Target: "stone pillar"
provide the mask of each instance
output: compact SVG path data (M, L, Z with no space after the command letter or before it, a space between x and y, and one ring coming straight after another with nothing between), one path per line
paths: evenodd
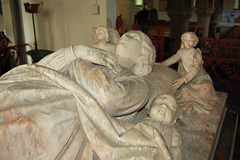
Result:
M13 0L9 0L10 5L11 9L11 11L13 27L15 42L15 44L24 44L23 31L22 23L21 19L20 8L21 3L18 1ZM28 63L27 62L26 47L24 46L25 47L21 47L20 46L19 51L24 54L22 54L20 55L21 61L24 64Z
M197 23L203 25L204 27L203 37L208 37L210 21L212 13L213 15L214 9L215 11L214 4L215 0L202 0L200 1L196 1L196 13L198 17L198 19Z
M177 1L173 0L169 0L168 3L168 5L166 9L167 11L167 13L170 19L170 35L173 40L173 44L171 49L170 50L171 54L174 54L180 48L181 40L181 36L184 32L188 31L189 27L189 20L192 15L193 9L193 1L191 0L179 0Z
M216 32L220 32L216 29L219 27L219 23L220 19L223 9L223 0L215 0L215 10L212 15L211 18L210 22L210 26L214 27L211 29L213 29L213 33L212 34L214 35L208 35L214 37L216 33Z

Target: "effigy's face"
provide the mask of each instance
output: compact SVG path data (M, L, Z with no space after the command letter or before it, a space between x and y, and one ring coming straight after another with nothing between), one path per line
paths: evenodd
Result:
M115 54L117 59L120 64L129 69L131 69L134 65L136 62L136 61L141 53L141 47L142 49L140 36L137 33L133 32L130 31L121 36L121 37L116 45L115 50Z

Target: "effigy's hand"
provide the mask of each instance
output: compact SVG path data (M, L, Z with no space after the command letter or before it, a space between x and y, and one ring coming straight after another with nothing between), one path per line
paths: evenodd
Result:
M116 58L112 53L102 50L100 51L102 52L106 52L104 53L100 53L99 58L99 64L104 66L116 73L121 72L122 69L121 68Z
M171 86L175 89L177 89L184 83L184 79L182 78L180 78L178 79L173 82L173 86Z
M122 69L121 68L115 56L111 53L104 50L92 47L81 45L74 45L73 47L72 45L72 50L76 58L79 58L90 62L96 64L102 65L106 67L111 71L115 72L116 73L121 72Z

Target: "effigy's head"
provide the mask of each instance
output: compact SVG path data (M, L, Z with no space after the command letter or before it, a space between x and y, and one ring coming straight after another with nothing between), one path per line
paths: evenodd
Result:
M108 28L105 26L101 26L97 27L96 31L96 35L98 40L103 40L110 41L110 37Z
M162 94L158 96L153 100L153 101L150 108L149 113L149 117L156 120L160 121L166 124L174 124L176 121L177 120L179 111L177 102L174 96L169 94Z
M196 46L199 41L198 37L197 36L194 32L187 32L183 33L181 37L182 43L183 44L185 48L191 48Z
M132 30L128 32L121 36L115 48L115 54L119 63L132 71L137 75L141 76L149 74L152 70L152 67L155 61L156 55L156 51L151 41L147 35L140 31L138 31Z

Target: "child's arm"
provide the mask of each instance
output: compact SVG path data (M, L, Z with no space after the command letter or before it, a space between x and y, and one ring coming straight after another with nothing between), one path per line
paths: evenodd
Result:
M186 75L184 76L183 77L185 84L187 84L189 82L197 75L202 64L202 56L200 52L199 54L199 50L195 50L196 53L195 54L193 58L193 62L192 67Z
M173 87L174 89L178 89L183 83L187 84L188 83L197 75L202 64L202 58L201 54L199 50L194 50L195 53L194 54L192 65L192 68L190 68L189 72L181 78L178 79L173 82Z

